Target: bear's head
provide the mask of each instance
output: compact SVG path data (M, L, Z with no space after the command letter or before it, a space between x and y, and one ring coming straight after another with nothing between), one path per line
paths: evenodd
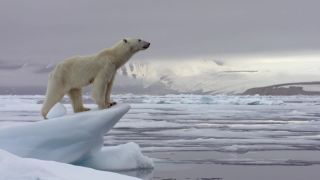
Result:
M134 53L141 50L145 50L145 49L149 48L150 44L150 43L140 39L128 38L121 40L121 46L126 49L132 53Z

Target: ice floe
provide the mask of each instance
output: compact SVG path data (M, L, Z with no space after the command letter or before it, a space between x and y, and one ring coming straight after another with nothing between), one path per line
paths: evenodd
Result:
M0 129L0 149L5 150L21 157L34 158L45 160L50 160L67 163L74 163L99 169L110 170L118 170L144 168L152 168L152 161L147 157L142 154L138 145L134 143L125 144L114 147L103 147L104 140L103 137L120 119L130 109L129 105L121 104L108 109L85 112L76 114L61 116L66 110L58 106L53 114L60 117L19 125L4 127Z
M0 150L0 180L39 180L43 179L50 180L86 180L90 179L99 180L105 180L109 179L116 180L138 180L138 178L130 177L125 175L121 175L116 173L96 170L89 168L78 166L52 161L46 161L37 159L27 158L22 158L2 150Z

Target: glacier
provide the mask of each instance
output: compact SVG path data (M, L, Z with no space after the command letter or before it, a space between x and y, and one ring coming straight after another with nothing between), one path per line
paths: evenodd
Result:
M0 128L0 149L4 150L24 158L32 158L75 164L103 170L124 170L142 168L153 168L152 160L142 154L139 146L134 143L129 143L112 147L103 147L103 136L119 121L121 117L129 111L130 106L125 104L121 104L105 110L93 110L86 112L68 115L64 115L65 111L61 106L53 109L52 118L48 120L44 120L30 123L4 127Z

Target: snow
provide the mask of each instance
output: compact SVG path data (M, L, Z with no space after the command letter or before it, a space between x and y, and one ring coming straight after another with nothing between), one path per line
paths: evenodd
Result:
M124 170L137 169L137 167L142 168L148 169L149 168L153 168L153 163L151 159L145 157L141 152L140 147L135 143L131 142L129 143L116 146L106 147L102 148L99 152L92 153L85 159L77 163L77 164L91 167L96 169L109 170Z
M53 161L47 161L35 159L27 158L22 158L2 150L0 150L0 180L38 180L42 179L49 180L89 180L87 179L102 180L110 179L117 180L138 180L138 178L131 177L111 172L100 171L89 168L62 163L57 162Z
M60 103L58 103L54 105L47 115L47 118L50 119L63 116L67 114L67 110L65 106L64 106Z
M144 168L152 168L152 161L148 158L142 155L139 146L133 143L114 147L103 147L103 137L120 119L131 107L125 104L121 104L105 110L92 111L58 117L47 120L13 126L4 127L0 129L0 148L7 151L22 157L35 158L45 160L50 160L67 163L73 163L82 162L81 165L106 170L118 170ZM61 115L65 110L60 105L53 109L53 115ZM119 157L114 159L111 157Z

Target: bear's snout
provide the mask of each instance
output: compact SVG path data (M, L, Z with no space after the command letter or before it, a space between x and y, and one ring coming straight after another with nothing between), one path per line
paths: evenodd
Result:
M145 49L149 48L150 44L151 43L147 43L147 44L143 46L143 49Z

